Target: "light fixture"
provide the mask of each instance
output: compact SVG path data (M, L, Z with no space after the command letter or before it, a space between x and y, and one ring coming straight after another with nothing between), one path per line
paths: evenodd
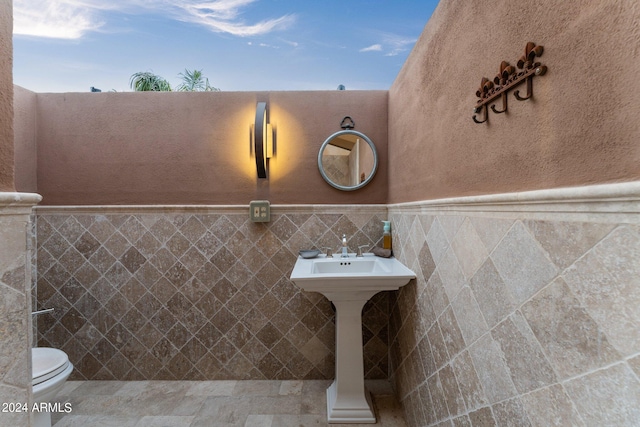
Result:
M267 102L258 102L256 108L255 122L253 126L253 146L255 155L258 178L267 178L267 159L271 157L273 153L273 133L271 125L268 123L267 110Z

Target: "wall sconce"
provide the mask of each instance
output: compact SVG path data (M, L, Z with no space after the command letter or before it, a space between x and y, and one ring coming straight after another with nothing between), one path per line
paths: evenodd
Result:
M271 126L268 122L267 102L258 102L256 108L255 122L252 130L253 148L255 155L258 178L267 178L266 169L267 159L272 157L273 153L273 131Z

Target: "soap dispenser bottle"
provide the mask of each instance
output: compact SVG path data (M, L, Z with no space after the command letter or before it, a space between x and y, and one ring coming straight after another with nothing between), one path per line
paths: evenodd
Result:
M383 249L387 249L391 250L392 248L392 238L390 230L390 221L382 221L384 225L383 230Z

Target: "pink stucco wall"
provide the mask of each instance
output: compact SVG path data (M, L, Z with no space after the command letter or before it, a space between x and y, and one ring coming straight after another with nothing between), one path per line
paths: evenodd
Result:
M640 7L638 2L589 0L577 2L548 1L526 2L505 0L493 1L442 0L391 88L389 95L389 201L393 203L437 198L549 188L640 179L640 80L637 73L640 68ZM539 60L548 66L548 73L533 80L534 100L519 102L509 93L508 114L490 114L489 123L477 124L472 121L477 89L483 76L492 79L498 72L501 61L505 60L514 65L529 41L544 46L544 53Z
M15 186L18 191L37 193L37 125L36 106L37 94L18 86L13 86L14 94L14 137L15 143L14 147L15 167Z
M387 199L387 91L328 91L318 92L122 93L91 93L37 94L37 189L46 205L136 204L245 204L254 199L267 199L274 203L385 203ZM367 134L376 144L381 160L377 175L368 187L353 192L339 192L325 183L317 170L317 156L320 146L327 137L338 130L342 118L348 115L355 120L357 130ZM256 101L268 101L270 121L276 133L276 155L269 162L269 178L264 180L257 179L254 158L250 157L250 125L254 122Z
M44 195L43 204L235 204L263 198L276 203L391 203L468 195L518 191L640 179L640 103L635 99L640 87L637 71L640 67L640 7L634 2L512 2L504 0L494 3L442 0L389 91L273 92L225 92L210 94L153 93L109 93L37 94L37 191ZM336 131L344 115L352 115L359 130L374 139L381 157L380 169L371 185L355 192L339 192L323 182L316 168L318 147L327 136ZM481 77L494 77L502 60L515 63L529 40L546 47L540 61L549 67L546 75L534 78L534 99L519 103L510 93L508 114L490 114L489 123L477 124L470 119ZM249 129L257 100L269 100L271 120L277 132L277 155L270 163L270 179L258 181L249 152ZM33 164L20 163L17 168L20 185L32 190ZM9 182L6 162L0 168L0 184ZM30 134L18 128L16 134Z
M0 3L0 123L0 191L14 191L14 186L13 169L14 165L13 154L13 94L12 71L13 60L12 53L12 30L13 26L12 13L12 2L3 0Z

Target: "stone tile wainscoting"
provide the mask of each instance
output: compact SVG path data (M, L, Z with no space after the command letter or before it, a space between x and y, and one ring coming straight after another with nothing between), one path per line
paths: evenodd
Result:
M393 295L391 319L391 371L409 426L445 425L464 426L638 426L640 415L640 184L620 184L456 199L388 206L393 226L396 256L415 271L419 278Z
M0 403L27 403L30 407L33 399L31 387L31 340L32 336L31 323L31 271L29 264L31 257L28 237L30 217L33 206L41 200L40 195L21 193L0 193L0 339L2 343L0 347ZM17 411L6 407L2 414L2 424L18 427L31 425L30 413Z
M381 220L386 219L386 205L332 206L272 206L272 222L264 224L249 222L248 207L229 206L197 207L38 207L35 214L37 245L37 298L39 308L56 308L53 314L38 317L39 345L60 348L66 352L75 366L71 379L105 380L331 379L334 375L334 313L328 300L319 294L299 291L288 279L299 249L328 247L339 248L343 232L349 237L349 247L353 251L360 245L375 245L382 236ZM375 379L388 379L388 293L381 293L370 301L364 310L365 377Z

